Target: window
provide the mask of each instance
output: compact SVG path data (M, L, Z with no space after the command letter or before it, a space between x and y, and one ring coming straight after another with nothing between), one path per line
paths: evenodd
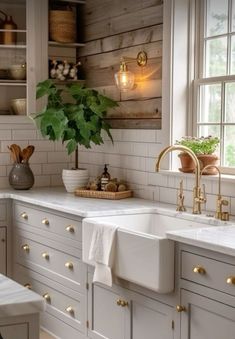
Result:
M213 135L219 137L221 141L220 146L220 160L224 172L231 172L235 173L235 0L202 0L198 9L198 13L200 22L200 31L198 35L199 47L197 53L198 59L197 72L197 76L194 82L194 92L196 96L195 104L196 110L194 125L195 129L195 133L199 136Z

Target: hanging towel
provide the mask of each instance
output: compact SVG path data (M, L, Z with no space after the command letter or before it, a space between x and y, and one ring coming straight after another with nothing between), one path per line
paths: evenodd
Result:
M93 282L99 282L107 285L112 287L112 268L115 251L116 233L118 226L109 224L107 224L103 223L94 223L94 228L92 236L90 248L89 253L89 260L95 261L95 270L93 280Z

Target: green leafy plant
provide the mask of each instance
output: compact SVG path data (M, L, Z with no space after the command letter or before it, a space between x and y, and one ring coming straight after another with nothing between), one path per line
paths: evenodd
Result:
M51 80L46 80L37 84L37 99L47 95L48 98L47 105L42 111L34 117L43 137L46 137L50 140L60 140L65 143L69 155L70 154L75 151L75 168L78 168L78 144L83 145L87 148L91 148L92 143L99 145L103 143L101 133L103 129L105 131L113 142L109 124L105 120L107 110L119 105L113 100L100 94L95 90L86 88L86 87L79 84L68 84L62 88L60 88ZM69 102L64 102L63 97L69 96Z
M183 137L179 140L176 140L176 145L181 145L185 146L189 148L196 154L213 154L216 150L218 146L220 141L218 137L214 137L210 136L206 137L202 137L196 138L198 137L185 136L187 137Z

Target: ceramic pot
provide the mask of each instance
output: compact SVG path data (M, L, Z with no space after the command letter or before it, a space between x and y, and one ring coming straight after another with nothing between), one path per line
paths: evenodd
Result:
M62 179L67 192L70 193L74 193L76 189L81 188L83 188L87 186L89 178L88 170L86 169L74 169L70 170L64 169L62 173Z
M213 165L218 166L219 164L219 159L217 155L213 154L198 154L197 157L199 161L201 170L206 166L209 165ZM203 175L214 175L218 173L216 168L211 167L213 168L209 168L204 171L203 170Z
M33 186L34 182L34 176L32 171L28 163L15 163L12 168L9 174L9 182L12 187L17 190L26 190L30 189Z
M180 157L181 164L181 168L179 168L180 171L186 173L193 173L195 168L194 162L192 158L186 153L183 152L178 155L179 159Z

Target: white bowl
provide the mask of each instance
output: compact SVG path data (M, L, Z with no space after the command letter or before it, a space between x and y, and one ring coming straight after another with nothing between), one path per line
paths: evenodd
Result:
M11 65L8 70L9 75L11 79L16 80L25 80L26 78L26 68L24 64L22 65Z
M16 99L12 99L10 102L10 104L14 114L19 115L26 115L27 109L27 107L26 98L20 98Z
M76 170L68 170L64 169L62 173L62 177L64 184L65 187L68 193L74 193L75 190L79 188L85 187L87 185L89 178L88 170L86 169L80 170L82 169Z

